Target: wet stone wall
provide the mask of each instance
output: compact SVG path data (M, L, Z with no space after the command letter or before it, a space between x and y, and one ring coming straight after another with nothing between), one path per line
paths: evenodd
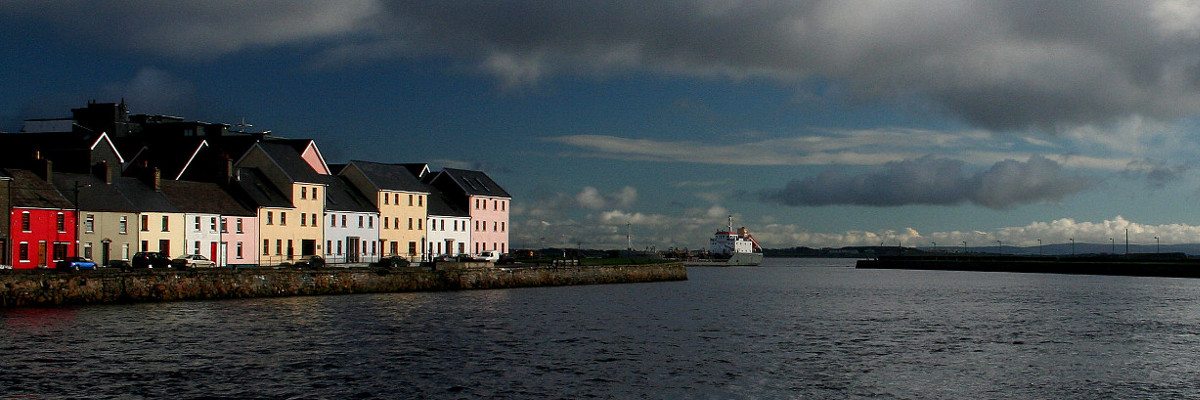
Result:
M316 295L478 289L687 280L686 268L682 264L541 268L499 268L487 263L440 263L437 268L405 268L387 269L365 268L343 269L338 268L310 269L239 268L176 270L140 270L132 272L109 270L63 272L51 270L0 270L0 307L116 303Z

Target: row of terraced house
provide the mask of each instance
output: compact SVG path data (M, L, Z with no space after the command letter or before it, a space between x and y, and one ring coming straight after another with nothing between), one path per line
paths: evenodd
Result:
M0 206L10 211L0 217L0 264L21 268L52 266L56 260L78 255L104 264L129 258L138 251L153 251L170 255L201 254L224 266L279 265L317 254L330 263L370 263L393 255L420 262L441 255L469 255L487 251L508 252L511 196L484 172L449 168L433 171L424 163L385 163L356 160L343 164L327 164L314 140L284 138L265 132L236 131L235 126L159 115L129 115L125 103L93 103L73 110L70 118L27 120L21 132L0 134L0 187L5 192Z

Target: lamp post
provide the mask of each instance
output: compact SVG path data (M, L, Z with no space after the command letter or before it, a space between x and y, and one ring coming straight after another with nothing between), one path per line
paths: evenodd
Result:
M1161 246L1159 237L1155 236L1154 238L1156 241L1156 254L1161 252Z
M1039 255L1043 255L1042 239L1037 239L1037 241L1039 244Z
M1002 241L1000 240L995 241L998 243L998 254L1002 254Z
M1074 256L1076 254L1075 249L1075 240L1072 238L1070 238L1072 252L1072 256Z
M967 241L963 241L962 243L963 245L964 253L966 253L968 252L968 248Z
M1110 253L1115 254L1115 239L1110 237L1111 247Z

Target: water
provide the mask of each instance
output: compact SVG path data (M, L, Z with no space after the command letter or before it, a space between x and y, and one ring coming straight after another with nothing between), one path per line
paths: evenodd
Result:
M0 320L0 399L15 398L448 398L854 399L998 398L1003 399L1120 398L1182 398L1200 395L1200 280L1180 279L851 269L852 260L770 260L760 268L694 268L685 282L453 292L365 295L2 310Z

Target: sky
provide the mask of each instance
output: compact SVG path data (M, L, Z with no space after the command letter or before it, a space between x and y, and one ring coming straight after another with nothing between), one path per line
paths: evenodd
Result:
M1200 2L1184 0L1058 2L917 0L857 1L369 1L0 1L0 131L19 132L24 119L65 117L89 101L127 103L132 113L174 115L207 122L246 123L288 138L313 138L330 164L356 159L483 170L512 194L511 247L702 248L731 216L767 248L874 245L933 246L1034 246L1041 243L1107 243L1128 233L1132 244L1200 243L1200 176L1196 173L1200 126Z

